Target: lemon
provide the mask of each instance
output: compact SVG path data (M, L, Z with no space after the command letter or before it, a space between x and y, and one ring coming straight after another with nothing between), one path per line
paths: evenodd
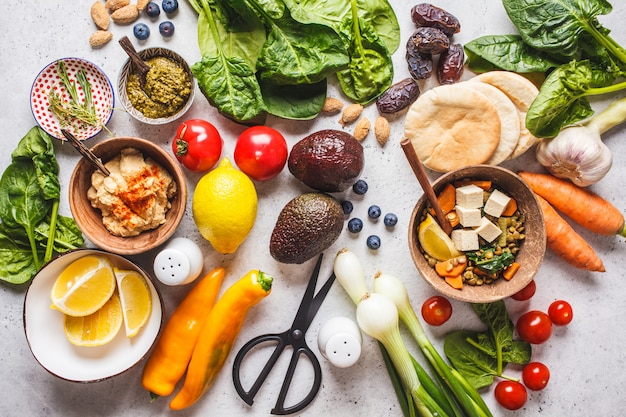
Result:
M134 337L147 322L152 312L152 298L150 289L144 277L136 271L132 270L121 270L114 267L114 272L116 279L121 302L121 309L124 320L126 337Z
M206 174L198 181L193 195L192 206L193 217L197 228L204 238L210 242L215 250L223 254L234 253L247 237L255 222L257 211L257 194L253 183L248 176L234 167L228 158L223 158L217 168Z
M106 303L112 295L116 287L116 282L111 263L104 257L92 255L88 255L78 259L67 266L61 273L53 285L51 292L52 307L70 316L85 316L94 313Z
M64 329L66 336L71 343L78 346L100 346L109 342L116 336L120 329L123 321L121 303L117 292L115 292L102 307L95 312L89 315L81 317L75 317L67 315L64 316Z
M418 240L423 250L430 256L440 261L444 261L462 255L456 248L452 240L443 230L430 214L426 214L426 219L420 223L418 231Z

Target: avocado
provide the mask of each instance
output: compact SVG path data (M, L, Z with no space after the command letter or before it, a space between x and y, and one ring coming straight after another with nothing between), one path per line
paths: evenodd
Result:
M275 260L288 264L300 264L320 254L337 240L343 228L344 215L341 205L338 200L328 194L317 192L300 194L287 203L280 213L277 220L270 239L270 253Z
M318 191L327 192L338 192L346 190L356 182L362 172L364 164L363 148L360 142L350 134L339 130L328 129L313 133L298 142L293 146L288 159L288 169L296 178L306 185Z

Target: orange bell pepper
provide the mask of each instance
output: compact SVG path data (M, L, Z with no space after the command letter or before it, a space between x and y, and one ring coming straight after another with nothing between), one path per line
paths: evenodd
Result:
M263 272L256 270L251 270L225 291L217 302L203 325L192 354L183 386L179 393L173 398L169 405L171 409L176 410L184 409L194 404L213 383L229 354L236 338L239 333L248 311L271 292L273 277Z
M225 268L219 267L212 270L201 279L188 294L172 314L143 370L142 383L143 387L153 394L161 396L170 395L186 370L203 323L207 318L215 303L225 275Z

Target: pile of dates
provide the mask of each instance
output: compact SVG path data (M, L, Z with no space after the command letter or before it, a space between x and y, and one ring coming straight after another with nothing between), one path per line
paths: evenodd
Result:
M420 91L417 80L429 78L433 71L433 56L439 56L436 71L439 84L452 84L458 81L462 76L465 57L463 47L460 43L453 43L452 36L460 31L460 23L458 19L447 11L428 3L420 3L411 8L411 17L417 28L406 43L406 59L411 77L403 80L393 85L377 99L376 104L380 113L395 113L409 106L418 98Z

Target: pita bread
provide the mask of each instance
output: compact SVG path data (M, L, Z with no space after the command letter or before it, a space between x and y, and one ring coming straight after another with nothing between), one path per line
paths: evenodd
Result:
M518 142L516 147L513 152L509 157L509 159L513 159L519 157L527 151L533 146L540 141L540 140L531 133L526 127L525 121L526 117L526 113L519 112L520 124L520 134Z
M429 169L440 172L448 172L465 166L484 163L492 156L500 141L501 123L495 106L486 96L460 83L439 86L425 92L409 107L405 120L405 137L410 139L420 161Z
M498 113L501 124L500 140L496 149L491 157L486 163L492 165L498 165L507 159L517 147L520 136L521 124L518 110L511 100L499 89L489 84L480 82L466 83L467 86L476 90L480 93L485 95L494 105Z
M522 113L527 113L530 106L538 94L538 88L530 81L524 77L516 73L507 71L492 71L480 74L468 81L474 82L481 82L489 84L499 89L509 97L509 98Z

